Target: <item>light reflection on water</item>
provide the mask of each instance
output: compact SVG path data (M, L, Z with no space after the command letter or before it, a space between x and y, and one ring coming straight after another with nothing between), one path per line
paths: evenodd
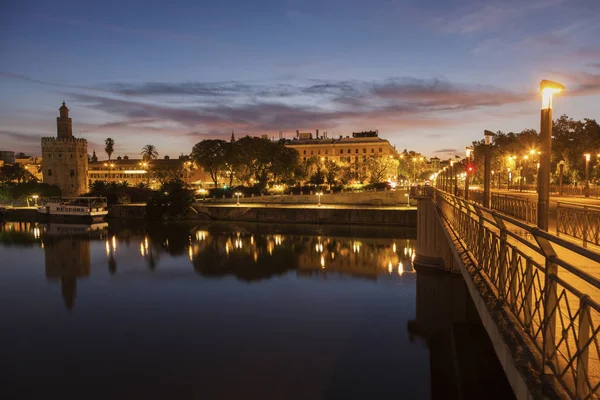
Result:
M382 228L307 227L243 225L161 225L117 227L106 223L90 226L51 224L6 223L0 230L0 250L5 261L0 269L2 296L10 304L5 319L19 322L0 330L0 343L12 343L2 348L5 357L16 360L10 380L24 384L15 391L36 389L26 385L31 379L63 389L75 380L82 385L98 385L99 380L146 394L164 393L212 398L240 398L250 392L263 398L347 398L358 393L374 399L402 395L412 398L428 398L429 389L428 350L420 343L410 343L406 326L415 313L416 277L412 265L415 249L414 232Z

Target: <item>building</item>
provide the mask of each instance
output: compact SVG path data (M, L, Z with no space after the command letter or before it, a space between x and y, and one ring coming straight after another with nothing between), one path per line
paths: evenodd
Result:
M372 157L385 157L398 158L398 154L394 146L391 145L388 140L380 138L377 131L355 132L350 136L334 138L328 138L326 132L319 137L319 130L316 130L315 136L310 132L296 132L296 138L285 141L285 146L298 150L301 160L305 161L313 157L321 161L326 161L330 160L340 163L349 164L354 174L360 172L364 174L367 172L367 161Z
M2 161L2 164L11 165L15 163L15 155L14 151L7 151L1 150L0 153L0 161Z
M72 130L72 120L68 115L69 111L64 102L59 109L60 115L57 119L57 137L44 137L41 139L42 151L42 173L44 183L53 184L59 186L63 196L78 196L88 191L87 178L88 161L87 152L87 140L73 137Z
M31 156L27 156L25 157L19 157L15 159L16 163L22 166L26 170L30 173L39 181L43 181L42 164L42 159L37 157Z
M305 160L311 157L323 158L325 160L329 159L341 162L358 162L359 164L365 161L368 156L398 156L396 149L390 144L388 140L379 138L378 131L356 132L350 136L335 138L328 138L326 133L320 137L317 129L314 139L312 133L301 133L297 130L297 137L291 140L286 140L285 145L298 150L301 158Z
M200 187L211 187L213 183L209 176L200 168L195 167L190 160L186 158L178 159L160 159L152 160L147 162L142 159L129 159L127 156L116 160L91 161L88 166L88 176L89 182L100 181L124 183L125 182L130 186L136 186L143 183L153 189L159 188L162 182L177 177L181 178L188 184Z

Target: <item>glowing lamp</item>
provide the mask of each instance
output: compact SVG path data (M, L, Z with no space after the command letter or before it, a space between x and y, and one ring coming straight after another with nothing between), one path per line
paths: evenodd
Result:
M589 162L591 157L591 154L590 153L586 153L585 155L584 153L584 156L587 162Z
M540 90L542 94L542 109L552 109L552 101L553 95L562 92L565 88L564 86L556 82L548 80L542 80L540 83Z

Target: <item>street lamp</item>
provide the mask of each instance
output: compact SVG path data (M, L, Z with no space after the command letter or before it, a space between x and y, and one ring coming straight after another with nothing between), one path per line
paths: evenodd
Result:
M33 194L35 195L32 195L32 199L34 200L34 203L35 201L34 206L38 207L37 206L37 201L39 197L37 194Z
M317 192L316 194L318 198L318 207L322 206L321 205L321 197L323 194L323 192Z
M584 195L585 197L589 197L589 163L591 156L590 152L589 153L584 154L584 156L586 161L585 166L585 180Z
M466 147L466 161L465 182L465 191L464 196L465 200L469 200L469 182L470 162L471 154L473 150L472 148L468 147Z
M563 184L563 174L565 162L562 160L558 163L559 167L559 196L562 196L563 190L562 186ZM539 181L539 176L538 179Z
M540 89L542 96L540 140L541 144L540 167L538 174L539 187L538 194L538 213L537 224L540 229L548 232L548 222L550 195L549 185L550 183L550 163L552 139L552 103L553 95L562 92L565 87L558 83L543 79L540 83Z
M450 180L451 190L452 194L456 196L457 190L457 182L455 165L455 161L451 159L450 163L451 171L451 182Z
M241 205L240 204L240 200L241 192L235 192L235 196L237 196L237 206Z
M484 193L483 206L489 209L490 205L490 185L493 174L493 171L491 171L491 143L492 139L495 135L494 133L488 130L484 130L485 145L484 150Z

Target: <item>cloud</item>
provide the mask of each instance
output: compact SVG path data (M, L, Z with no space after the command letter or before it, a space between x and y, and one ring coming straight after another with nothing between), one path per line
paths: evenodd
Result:
M589 59L600 59L600 47L584 47L575 51L573 54L578 57Z
M514 21L524 18L529 14L536 11L557 6L566 0L530 0L526 1L516 0L495 0L497 1L477 2L473 2L462 8L450 13L436 18L432 21L432 25L444 33L458 34L467 35L482 31L503 27L506 21Z
M436 150L432 153L455 153L459 151L456 149L449 148L446 148L442 149Z

